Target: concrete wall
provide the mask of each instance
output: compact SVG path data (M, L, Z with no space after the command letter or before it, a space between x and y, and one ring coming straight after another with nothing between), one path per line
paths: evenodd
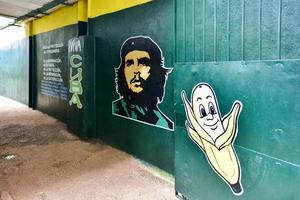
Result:
M79 2L71 6L64 7L55 11L49 15L39 19L37 19L28 23L29 29L29 37L31 45L31 67L30 65L32 79L31 88L31 107L46 113L66 123L67 124L69 99L69 81L70 77L68 55L68 41L72 38L76 37L82 34L86 34L86 24L84 21L88 19L85 13L86 9L86 5L85 1L79 1Z
M59 10L48 16L31 22L31 60L32 92L31 97L34 107L67 123L70 130L81 137L97 137L109 144L130 153L175 175L175 189L184 196L190 199L254 199L258 198L269 199L299 199L298 183L300 179L299 146L297 135L300 107L296 104L299 97L299 36L300 26L298 22L300 3L296 1L204 1L200 0L172 1L147 1L143 0L129 1L116 1L113 5L102 1L82 1L70 7ZM189 138L185 123L187 119L181 96L183 90L190 96L192 88L199 82L207 82L213 87L219 100L222 117L229 111L234 100L240 100L244 105L238 123L238 135L232 147L236 149L236 154L240 161L241 177L244 193L241 197L236 197L227 185L210 166L203 151ZM165 68L174 69L169 73L164 89L164 97L157 105L157 115L174 123L174 129L152 121L130 114L126 116L117 112L113 107L117 104L128 106L128 102L118 101L123 99L116 87L116 72L121 65L120 50L124 42L135 36L145 36L153 40L163 54ZM51 85L42 85L48 64L58 58L61 62L53 64L59 69L62 82L61 95L52 95L58 88L53 88L47 93L42 92ZM76 61L82 71L82 77L72 82L71 68L78 72L77 65L72 67L71 60L72 55L77 55ZM70 51L68 41L80 42L80 50ZM134 106L135 111L146 112L140 106ZM75 94L80 98L70 102ZM64 12L68 17L62 21ZM162 79L155 84L162 84ZM79 99L82 106L77 105ZM150 76L155 74L150 70Z
M68 40L72 38L77 36L78 29L77 25L70 25L65 27L51 31L38 34L32 39L35 40L36 62L35 68L36 74L36 109L37 109L59 119L67 124L68 96L69 96L68 85L69 78L68 57Z
M126 118L115 115L112 110L112 102L116 101L120 97L116 90L115 75L115 70L120 66L120 50L122 45L125 40L131 37L141 35L150 37L158 44L162 51L164 58L164 63L166 67L173 68L174 59L173 54L173 44L172 39L174 32L174 28L172 22L174 17L173 12L174 5L172 1L160 1L158 2L151 2L110 14L99 16L89 20L89 33L97 38L96 47L96 86L95 90L96 94L96 124L97 136L112 145L122 149L167 171L173 174L174 156L173 152L174 146L174 131L167 128L162 128L152 124L148 124L138 119L134 121L129 117ZM170 73L166 82L165 93L163 100L159 105L160 110L174 122L173 109L173 73Z
M28 38L24 38L13 42L9 44L0 47L0 95L8 97L21 102L28 105L29 93L29 42Z
M299 107L296 102L299 97L299 39L300 24L298 18L300 11L300 3L296 1L261 1L257 0L253 1L204 1L200 0L192 1L178 1L176 3L176 35L175 94L174 92L176 117L175 146L175 170L176 190L189 199L299 199L299 187L292 188L300 176L299 159L299 142L296 138L299 118ZM244 194L238 197L234 195L228 186L209 164L207 156L188 136L185 124L187 119L180 93L185 90L189 100L192 89L198 82L207 82L213 87L218 98L221 112L223 116L227 114L235 100L239 100L244 104L238 123L238 133L234 147L240 160L241 182L244 188ZM290 109L294 110L292 112L286 111Z

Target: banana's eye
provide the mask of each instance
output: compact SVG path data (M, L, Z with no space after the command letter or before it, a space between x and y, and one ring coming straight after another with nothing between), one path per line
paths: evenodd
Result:
M206 116L207 116L207 114L205 110L203 105L201 103L199 108L200 110L199 109L200 113L200 117L202 118Z
M209 111L211 115L217 114L216 113L216 111L213 104L211 103L213 102L209 102L208 107L209 105Z

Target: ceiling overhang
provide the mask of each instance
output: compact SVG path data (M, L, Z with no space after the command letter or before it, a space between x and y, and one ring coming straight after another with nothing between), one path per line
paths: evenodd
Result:
M23 22L26 22L47 15L51 12L63 6L71 5L78 0L32 0L28 1L20 0L0 0L0 16L1 16L14 19L15 20L11 23L0 26L0 30L8 27L17 25Z

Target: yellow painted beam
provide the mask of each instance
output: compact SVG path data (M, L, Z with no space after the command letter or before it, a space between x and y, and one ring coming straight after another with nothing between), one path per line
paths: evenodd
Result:
M32 30L30 31L32 35L34 35L45 32L49 31L66 26L79 23L78 22L79 17L78 14L78 3L75 3L74 5L68 6L63 7L53 12L49 15L47 15L39 19L36 19L32 21L32 27L31 25ZM85 18L82 16L84 15L80 16L80 19ZM82 1L80 5L82 6Z
M132 7L138 5L146 3L152 1L150 0L115 0L111 1L105 0L88 0L88 17L91 18L93 18L102 15L115 12L120 10Z
M88 14L87 7L87 1L89 0L78 0L78 21L80 21L87 22L88 20L88 16L87 12Z
M27 31L27 36L36 35L40 33L46 32L66 26L79 23L77 21L82 21L87 22L89 18L93 18L102 15L115 12L124 9L132 7L138 5L146 3L151 2L151 0L116 0L112 1L102 0L77 0L79 1L71 6L66 6L59 9L39 19L36 19L32 21L27 23L28 33Z

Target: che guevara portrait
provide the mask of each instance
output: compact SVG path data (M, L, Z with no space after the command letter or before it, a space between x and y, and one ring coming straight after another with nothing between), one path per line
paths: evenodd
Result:
M112 102L112 111L113 115L122 117L166 129L170 130L174 130L174 123L159 109L159 105L163 100L165 92L165 88L169 73L173 70L165 67L163 53L157 43L147 36L134 36L125 40L120 49L120 64L115 70L115 74L116 92L120 95L118 99Z

